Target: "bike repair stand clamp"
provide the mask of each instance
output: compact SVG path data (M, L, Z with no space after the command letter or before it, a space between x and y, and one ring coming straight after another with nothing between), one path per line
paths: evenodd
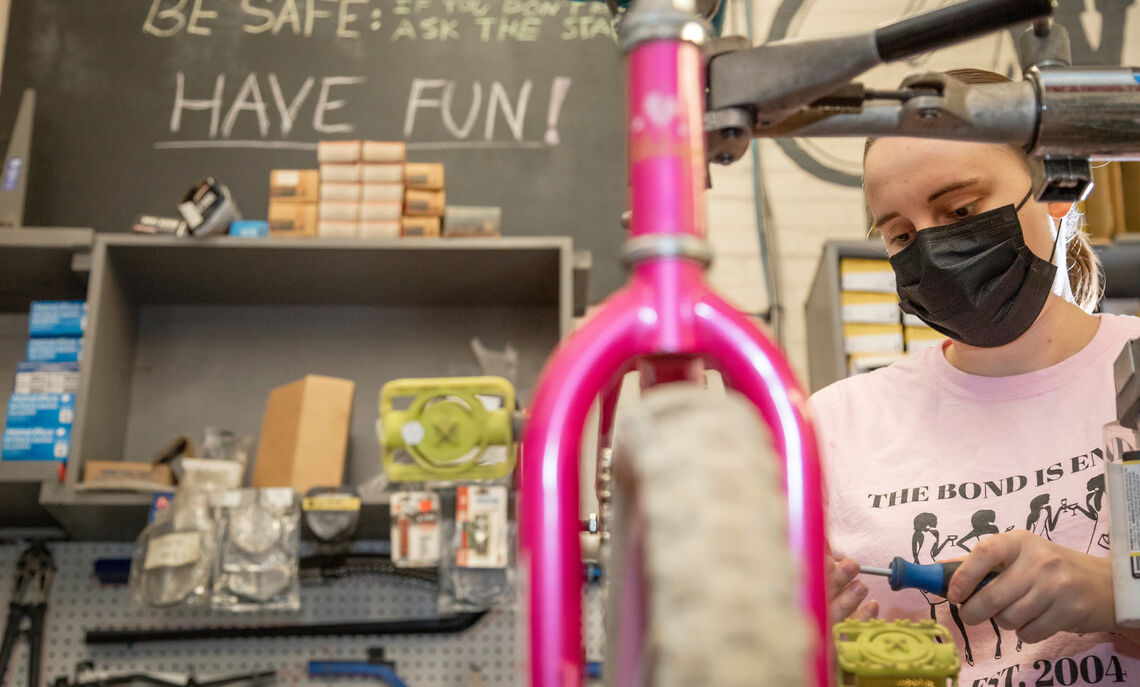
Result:
M26 638L28 645L27 686L39 687L42 656L42 648L46 605L55 571L54 562L50 552L42 542L35 542L21 556L17 564L17 572L12 596L9 603L9 613L0 648L0 685L4 684L15 646L21 636Z

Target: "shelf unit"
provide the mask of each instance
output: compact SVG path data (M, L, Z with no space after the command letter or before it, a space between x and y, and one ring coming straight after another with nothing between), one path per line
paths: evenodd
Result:
M86 460L146 460L179 434L198 437L206 426L219 426L257 436L270 389L312 373L353 379L356 387L345 482L361 485L381 472L375 428L380 385L394 378L479 374L470 339L499 350L509 343L519 352L519 397L524 404L544 361L572 324L574 255L569 238L343 240L185 239L99 234L92 250L85 351L65 480L45 481L38 501L73 539L132 540L143 526L151 498L149 494L95 493L77 489ZM387 515L383 499L366 500L364 538L386 535Z
M87 266L94 233L88 228L0 228L0 404L0 435L6 426L6 400L13 387L17 364L24 360L28 335L28 309L33 300L84 299L88 279ZM58 530L58 525L39 503L40 484L46 481L58 480L59 466L55 463L0 462L0 532L6 536L32 533L45 534Z
M885 247L880 239L849 241L833 240L825 243L805 306L810 388L812 393L848 375L841 320L839 263L842 258L869 258L887 259ZM1111 243L1093 245L1105 268L1105 299L1140 299L1140 235L1123 234Z

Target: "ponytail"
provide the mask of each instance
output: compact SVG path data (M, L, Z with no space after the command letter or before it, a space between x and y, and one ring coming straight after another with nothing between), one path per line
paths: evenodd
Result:
M1093 249L1088 236L1083 230L1083 215L1074 204L1073 208L1061 221L1059 230L1066 245L1066 261L1071 289L1076 304L1087 312L1092 312L1098 304L1103 293L1103 271L1100 259Z

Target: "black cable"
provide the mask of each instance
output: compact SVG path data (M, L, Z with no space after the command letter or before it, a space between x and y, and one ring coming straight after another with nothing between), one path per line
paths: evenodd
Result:
M98 629L85 631L85 643L89 645L218 639L315 636L390 635L453 634L472 628L487 612L480 611L426 619L320 624L183 628L129 629Z

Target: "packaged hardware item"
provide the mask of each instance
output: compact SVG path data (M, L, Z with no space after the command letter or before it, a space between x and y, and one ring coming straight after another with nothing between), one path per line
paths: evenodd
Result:
M87 308L86 301L36 301L31 303L29 326L30 337L81 337L85 331Z
M439 565L441 552L441 517L439 494L428 491L402 491L392 494L390 505L390 524L391 560L396 567L433 567Z
M488 608L509 602L514 596L514 541L516 534L515 523L508 517L509 509L507 487L500 485L473 486L466 485L455 488L456 501L454 527L450 535L450 551L442 557L440 569L440 607L442 612L457 612Z
M26 361L46 363L77 362L81 359L83 343L83 338L65 337L55 337L51 338L30 338L26 350Z
M179 491L167 509L158 513L154 521L145 528L137 540L132 561L129 583L131 597L136 603L156 607L166 607L179 605L196 606L206 603L210 596L210 581L216 546L215 522L212 516L210 505L211 492L207 490L184 489Z
M220 544L215 571L211 604L214 609L238 612L271 610L282 611L298 611L300 606L299 561L300 527L300 509L295 505L292 488L268 488L264 489L239 489L216 493L214 501L219 526Z
M17 365L14 393L20 394L67 393L75 394L78 390L79 374L79 366L78 362L68 363L46 363L22 362Z
M5 429L0 444L0 460L9 461L66 461L69 452L70 440L70 426L52 427L9 427Z
M9 399L7 410L7 428L29 428L36 427L52 429L63 426L71 426L74 420L75 408L74 394L13 394Z

